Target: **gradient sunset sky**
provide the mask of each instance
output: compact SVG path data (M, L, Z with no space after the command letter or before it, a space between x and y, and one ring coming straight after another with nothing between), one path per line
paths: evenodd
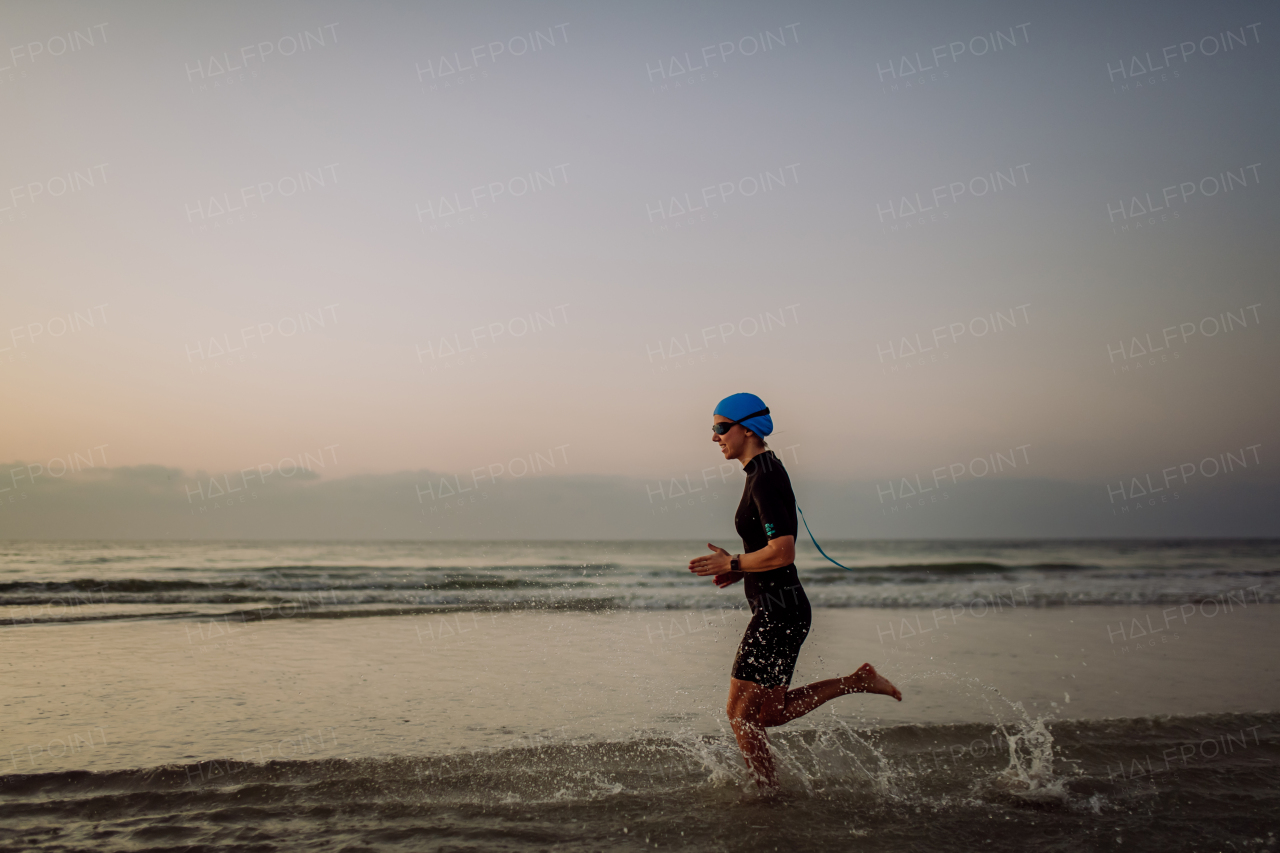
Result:
M45 464L99 447L104 465L227 471L334 447L324 478L424 469L458 473L564 447L564 473L665 477L719 463L707 426L716 401L739 390L758 393L774 411L774 446L798 448L792 470L820 479L886 480L1026 447L1017 475L1100 484L1256 445L1259 463L1240 475L1273 481L1278 407L1276 38L1273 5L1258 3L800 3L9 3L0 13L0 104L7 119L0 171L1 461Z

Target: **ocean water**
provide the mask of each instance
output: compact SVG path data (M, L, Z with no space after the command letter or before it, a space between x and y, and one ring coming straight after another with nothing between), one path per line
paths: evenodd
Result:
M740 584L721 590L684 568L703 543L33 543L0 543L0 850L514 850L713 849L1276 850L1280 811L1280 609L1276 603L1280 542L824 542L847 573L802 546L797 565L816 614L792 686L849 672L869 660L903 690L904 701L849 695L768 734L781 766L783 792L770 800L754 791L723 714L729 667L748 615Z
M247 609L278 611L278 615L372 616L435 608L507 609L512 608L655 609L721 607L727 598L741 599L740 586L728 597L684 569L691 557L707 552L702 543L681 542L389 543L0 543L0 624L169 616ZM829 542L823 548L852 573L826 562L808 543L800 543L797 562L809 600L819 607L931 607L1027 588L1016 595L1037 606L1080 604L1182 604L1233 590L1249 590L1249 600L1274 602L1280 565L1280 542L1264 540L1220 541L1030 542L931 541Z

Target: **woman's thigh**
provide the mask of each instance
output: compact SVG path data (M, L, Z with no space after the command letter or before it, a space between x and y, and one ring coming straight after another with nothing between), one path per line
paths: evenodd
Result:
M727 710L730 717L756 721L762 717L768 718L770 714L777 714L785 704L786 686L776 687L766 687L754 682L731 677Z

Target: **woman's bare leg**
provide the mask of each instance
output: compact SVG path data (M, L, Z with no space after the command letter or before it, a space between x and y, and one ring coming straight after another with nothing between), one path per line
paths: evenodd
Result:
M901 702L901 693L894 685L878 673L868 662L848 676L816 682L778 694L765 696L760 715L761 724L768 727L778 726L802 716L839 696L857 692L876 693L891 696Z
M759 711L766 694L771 692L769 688L764 688L753 682L731 679L731 687L726 710L737 741L751 775L761 788L774 790L777 786L777 775L767 736L759 719ZM775 688L771 690L780 694L781 688Z
M751 775L761 788L768 789L777 788L777 779L776 770L764 726L754 720L731 719L731 725Z

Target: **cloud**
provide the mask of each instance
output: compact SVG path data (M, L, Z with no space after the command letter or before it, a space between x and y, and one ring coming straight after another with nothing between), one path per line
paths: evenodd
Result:
M699 484L682 479L668 482L610 475L543 476L475 483L464 476L425 470L323 479L311 471L262 483L238 474L189 473L158 465L87 469L60 477L12 478L23 463L0 467L0 537L11 539L425 540L612 539L695 539L734 547L733 517L741 495L741 480ZM1280 535L1280 486L1256 480L1208 482L1119 502L1103 484L1007 478L967 482L891 500L877 484L863 481L796 482L797 495L818 541L846 538L1243 537Z

